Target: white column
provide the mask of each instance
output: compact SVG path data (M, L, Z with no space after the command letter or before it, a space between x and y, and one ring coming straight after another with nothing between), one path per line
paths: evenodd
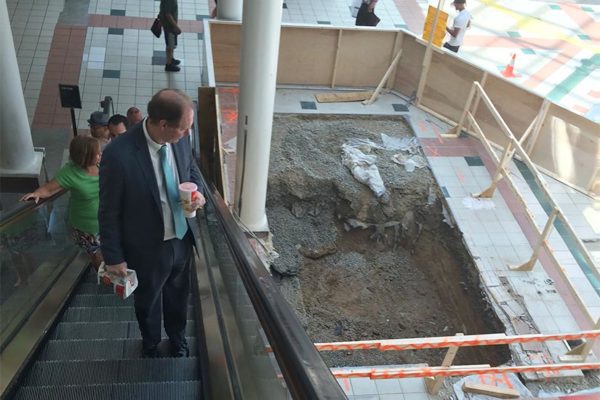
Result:
M242 21L243 0L218 0L217 7L217 18L221 20Z
M267 231L268 227L265 209L275 94L282 11L282 0L256 0L244 2L243 13L239 109L237 139L237 163L235 207L243 223L253 231Z
M38 175L41 167L41 154L34 151L25 102L21 82L8 12L6 0L0 0L0 61L0 110L0 176L25 176Z

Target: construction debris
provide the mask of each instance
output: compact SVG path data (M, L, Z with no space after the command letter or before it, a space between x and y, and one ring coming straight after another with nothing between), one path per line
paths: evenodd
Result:
M368 99L373 95L374 91L363 91L359 92L344 92L324 93L315 95L316 100L320 103L345 102L349 102L362 101Z

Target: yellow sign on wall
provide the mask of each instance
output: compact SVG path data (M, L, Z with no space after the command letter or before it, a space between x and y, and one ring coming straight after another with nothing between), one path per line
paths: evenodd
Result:
M433 37L432 43L440 48L446 33L446 27L448 18L448 14L440 9L438 16L437 23L434 28ZM427 16L424 24L423 35L424 40L428 41L430 32L433 25L435 15L437 8L430 5L428 8Z

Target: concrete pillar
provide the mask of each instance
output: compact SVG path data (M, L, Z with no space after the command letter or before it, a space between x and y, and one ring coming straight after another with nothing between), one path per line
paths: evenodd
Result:
M240 21L242 20L243 0L218 0L217 7L217 18L221 20Z
M34 151L25 102L21 82L8 12L6 0L0 0L0 58L3 62L0 62L0 176L37 176L41 170L42 154Z
M268 227L265 208L274 104L282 12L282 0L256 0L244 2L243 13L240 88L237 142L237 163L235 207L243 223L253 231L267 231Z

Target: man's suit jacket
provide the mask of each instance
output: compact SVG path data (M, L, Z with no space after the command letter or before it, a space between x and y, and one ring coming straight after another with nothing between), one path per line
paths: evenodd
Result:
M164 226L157 182L142 125L144 120L113 141L103 152L100 167L100 202L98 215L100 227L101 250L107 266L127 261L127 253L151 252L158 248L164 237ZM179 142L171 144L179 175L179 182L192 181L200 187L200 173L193 158L188 137L184 137ZM136 268L132 265L128 268Z

